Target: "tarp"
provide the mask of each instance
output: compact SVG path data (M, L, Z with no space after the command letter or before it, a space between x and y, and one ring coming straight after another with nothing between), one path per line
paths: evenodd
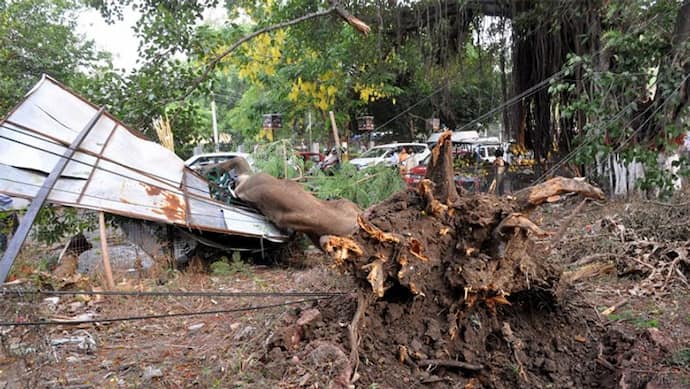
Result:
M172 152L157 143L146 140L142 135L128 128L110 114L105 113L98 120L67 165L48 197L49 202L67 206L97 210L130 217L177 225L199 230L281 242L287 240L287 234L281 231L255 210L242 205L229 205L213 200L210 196L207 181L185 166L183 161ZM14 197L33 198L66 149L96 113L99 108L45 75L16 108L2 122L0 128L0 192Z

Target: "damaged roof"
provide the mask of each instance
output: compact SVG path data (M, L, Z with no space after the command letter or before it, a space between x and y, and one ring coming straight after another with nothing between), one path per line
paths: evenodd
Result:
M98 120L72 157L48 196L48 201L60 205L103 211L132 218L155 221L204 231L284 242L288 236L255 210L246 206L222 203L211 198L207 181L186 166L177 155L157 143L147 140L106 112ZM67 148L85 126L98 113L98 108L48 76L44 76L0 125L0 193L30 199L34 197Z

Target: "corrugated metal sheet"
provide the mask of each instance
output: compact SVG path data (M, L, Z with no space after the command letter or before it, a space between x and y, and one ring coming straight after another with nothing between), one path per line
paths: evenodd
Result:
M99 210L130 217L168 223L196 229L280 241L286 240L287 236L254 210L241 206L227 205L211 199L206 181L186 167L181 159L172 152L158 144L144 139L107 113L99 119L61 175L47 201L64 205ZM32 198L36 193L67 147L91 118L98 112L96 107L48 77L44 77L4 121L0 129L0 192L19 197Z

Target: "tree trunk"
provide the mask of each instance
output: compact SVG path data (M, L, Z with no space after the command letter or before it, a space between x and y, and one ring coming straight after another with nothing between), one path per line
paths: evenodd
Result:
M680 118L680 114L684 108L688 105L688 100L690 93L690 81L688 78L690 71L690 0L685 0L679 11L676 19L676 23L673 40L674 52L673 61L672 66L682 67L683 71L682 73L684 78L681 82L679 95L681 100L671 109L670 116L671 121L677 123Z
M666 124L675 123L680 119L681 113L688 104L688 96L690 92L690 81L688 77L690 73L690 50L687 45L690 40L690 0L685 0L678 11L672 41L672 50L669 55L662 57L659 69L657 88L653 101L654 108L660 109L666 105L663 117L659 120L652 119L650 125L641 132L641 138L648 140L655 138L658 134L663 134ZM675 93L679 94L678 102L674 104L668 104L668 99L672 98Z
M452 152L451 131L445 131L439 138L437 144L432 151L432 155L427 168L426 176L434 185L432 192L434 198L446 204L455 202L459 197L456 189L454 177Z

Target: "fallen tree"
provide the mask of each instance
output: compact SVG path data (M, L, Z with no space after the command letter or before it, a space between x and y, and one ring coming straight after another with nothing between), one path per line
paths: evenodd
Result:
M455 309L462 305L471 306L480 299L492 308L497 304L508 304L507 296L533 288L554 289L560 277L560 267L541 261L535 256L533 238L549 235L526 217L528 212L540 204L556 201L563 193L576 193L599 200L604 198L603 191L583 181L559 177L525 189L510 197L498 197L486 194L457 194L454 183L451 159L450 131L442 136L433 152L426 179L420 183L417 191L401 192L395 197L370 209L358 219L359 230L349 237L325 236L321 238L322 247L331 255L337 264L370 284L377 298L384 297L386 291L399 286L413 295L432 296L436 294L460 293L462 300L453 303Z
M558 177L525 189L508 198L478 193L458 193L453 182L450 135L449 131L442 135L432 155L427 177L416 190L403 191L361 213L328 202L305 210L302 204L313 204L312 196L299 188L259 174L238 178L237 196L253 203L278 226L304 232L315 238L337 267L353 275L359 284L356 301L347 300L319 306L326 324L319 325L320 320L307 318L307 311L285 320L286 325L265 343L269 352L263 362L287 366L285 370L277 369L277 374L289 375L289 369L301 376L299 387L318 377L314 384L345 388L353 382L399 387L405 382L442 383L449 386L484 387L578 387L600 382L610 371L600 371L583 334L590 334L586 315L569 313L560 308L560 292L563 281L561 264L546 261L548 245L539 245L537 240L549 235L527 217L529 212L543 203L557 201L561 194L574 193L600 200L604 198L603 192L583 181ZM330 232L339 225L349 226L340 233ZM302 360L313 362L310 370L300 364ZM344 324L343 315L350 315L349 324ZM297 365L285 364L285 360L298 361ZM595 372L583 376L579 371Z
M558 325L571 320L568 315L555 315L526 330L523 324L534 321L533 312L529 318L517 307L543 305L552 308L556 306L562 271L561 265L545 261L534 241L549 235L528 218L528 212L543 203L557 201L561 194L574 193L600 200L604 198L603 192L583 181L558 177L525 189L508 198L478 193L457 193L453 182L450 135L447 131L433 152L427 176L416 190L408 190L370 208L357 218L358 230L350 236L321 236L321 245L338 267L351 274L360 282L361 288L353 320L348 329L351 377L355 380L362 375L365 382L375 382L386 374L371 367L358 371L360 360L385 360L393 354L400 363L409 367L421 382L437 382L427 371L442 369L447 384L467 385L480 383L493 387L511 387L525 385L568 384L573 366L569 362L551 372L550 379L540 375L544 358L530 359L525 344L543 337L563 337L557 332L548 336L541 333L540 326ZM578 351L559 359L582 358L587 349L574 347ZM508 364L516 377L500 377L500 370ZM551 353L555 346L546 343L536 353Z

